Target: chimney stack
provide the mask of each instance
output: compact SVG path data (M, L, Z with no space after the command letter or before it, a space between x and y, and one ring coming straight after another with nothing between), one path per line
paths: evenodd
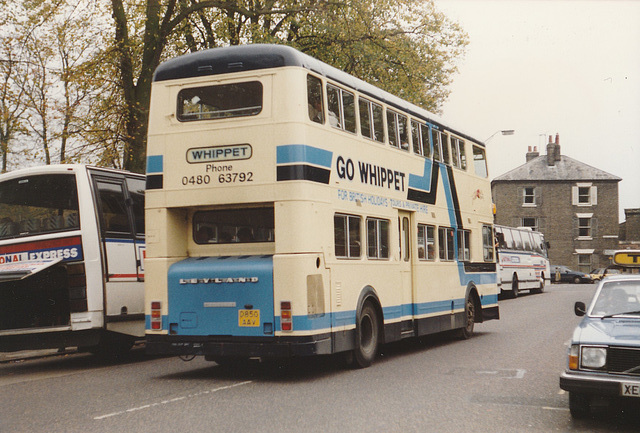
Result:
M533 147L533 151L531 146L528 146L528 151L526 155L526 162L528 162L533 159L537 158L539 155L539 153L536 146Z
M548 166L553 166L555 165L556 157L556 145L553 141L553 138L550 134L549 139L549 141L547 145L547 162Z
M559 133L557 133L555 139L555 153L554 157L555 161L560 161L561 159L561 149L559 141Z

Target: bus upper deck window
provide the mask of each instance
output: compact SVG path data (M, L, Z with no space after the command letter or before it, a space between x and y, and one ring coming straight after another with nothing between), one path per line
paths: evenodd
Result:
M356 132L355 107L355 98L354 94L333 85L327 84L327 92L329 116L329 122L333 127L354 133Z
M478 176L484 177L488 177L488 172L486 162L485 151L481 148L473 145L473 160L474 164L475 172Z
M187 121L208 120L258 115L262 110L263 100L263 85L257 81L189 88L181 90L178 95L177 117L179 121Z
M307 93L308 103L309 119L317 123L324 124L324 108L323 99L322 84L320 79L311 75L307 75Z

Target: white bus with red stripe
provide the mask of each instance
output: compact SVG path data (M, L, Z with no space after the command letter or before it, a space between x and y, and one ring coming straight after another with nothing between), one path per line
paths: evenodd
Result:
M137 340L144 337L144 275L143 260L145 252L144 233L144 199L145 177L138 174L83 165L50 165L14 171L0 176L0 351L5 352L34 349L76 347L93 351L113 351L127 349Z
M550 266L547 250L548 246L543 234L528 227L521 227L517 228L495 225L496 247L498 266L498 279L502 292L506 292L511 297L517 297L520 291L525 290L535 293L540 293L544 291L545 284L550 281Z

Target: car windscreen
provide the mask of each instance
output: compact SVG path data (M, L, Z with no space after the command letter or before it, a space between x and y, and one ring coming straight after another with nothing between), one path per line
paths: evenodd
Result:
M9 180L0 183L0 239L15 238L53 232L80 229L78 198L76 186L75 175L65 173L27 176Z
M640 280L634 280L630 281L618 281L604 282L593 304L590 315L595 316L610 316L619 314L632 313L640 316L640 301Z

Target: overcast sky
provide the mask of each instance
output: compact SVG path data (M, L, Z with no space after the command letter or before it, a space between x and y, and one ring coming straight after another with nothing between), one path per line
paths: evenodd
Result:
M619 184L620 220L624 220L624 208L640 208L640 1L597 1L435 0L437 8L462 26L471 39L466 56L459 63L459 74L455 76L450 97L443 107L443 119L480 140L486 140L499 130L514 129L514 136L495 135L487 141L490 175L492 179L525 163L525 155L529 146L537 146L541 154L546 154L547 136L559 133L562 154L622 178Z

